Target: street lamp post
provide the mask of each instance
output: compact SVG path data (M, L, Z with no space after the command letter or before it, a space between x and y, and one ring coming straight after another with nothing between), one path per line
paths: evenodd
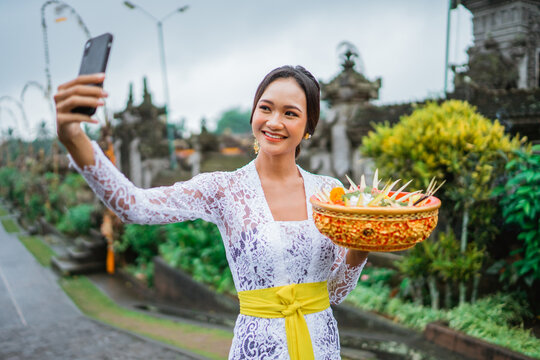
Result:
M187 5L179 8L160 19L157 18L139 6L128 1L124 1L124 5L130 9L138 9L148 16L156 23L158 32L158 39L160 51L162 78L163 88L165 103L165 114L167 134L170 158L170 165L171 169L176 169L176 161L173 140L173 130L171 125L169 122L169 94L167 72L165 55L163 33L163 22L168 18L177 13L185 12L190 7Z
M449 59L449 43L450 39L451 17L451 11L456 8L461 2L461 0L448 0L447 18L446 37L445 55L444 78L444 89L443 87L444 96L446 99L447 89L448 77L449 63L448 65Z

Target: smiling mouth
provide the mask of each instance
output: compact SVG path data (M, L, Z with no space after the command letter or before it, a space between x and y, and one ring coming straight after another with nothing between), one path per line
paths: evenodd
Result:
M270 138L275 139L285 139L288 137L280 135L276 134L272 134L264 131L261 131L264 135Z

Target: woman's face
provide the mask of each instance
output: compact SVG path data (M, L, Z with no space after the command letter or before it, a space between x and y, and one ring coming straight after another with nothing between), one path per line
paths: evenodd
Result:
M252 117L252 130L255 137L259 141L260 151L272 156L287 154L292 152L293 157L297 146L301 141L305 133L307 118L307 103L305 94L294 78L281 78L270 83L262 95L258 102Z

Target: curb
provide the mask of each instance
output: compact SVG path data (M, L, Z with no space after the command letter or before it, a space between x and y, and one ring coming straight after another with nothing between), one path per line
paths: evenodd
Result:
M441 347L475 360L535 360L528 356L500 346L466 334L457 330L452 329L448 327L443 323L439 322L432 322L425 327L424 334L424 338Z

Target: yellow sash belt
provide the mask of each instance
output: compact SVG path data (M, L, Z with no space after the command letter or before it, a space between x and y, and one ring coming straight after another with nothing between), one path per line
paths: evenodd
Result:
M288 346L289 355L292 360L310 360L314 359L313 349L307 324L304 318L304 314L309 314L319 312L326 309L330 306L326 280L325 282L294 284L283 286L255 290L243 291L238 293L240 304L240 313L244 315L265 318L285 318L286 333Z

